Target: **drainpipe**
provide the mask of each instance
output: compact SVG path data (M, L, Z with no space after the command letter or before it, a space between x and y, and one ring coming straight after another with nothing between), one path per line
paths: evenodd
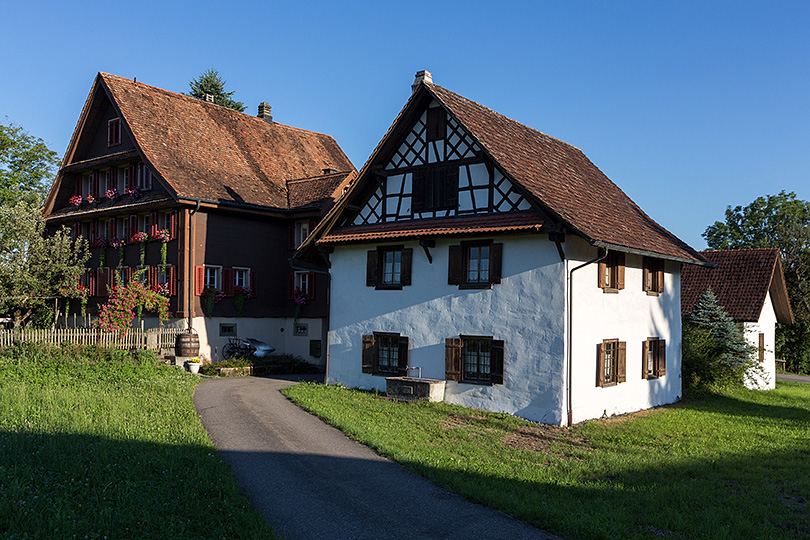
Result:
M569 295L568 304L568 308L567 365L567 426L570 427L573 425L572 387L572 370L573 318L573 273L577 270L589 265L603 260L607 257L608 251L604 248L600 248L600 253L597 257L582 264L570 270L568 277L568 291Z
M189 223L190 231L189 237L190 237L188 272L189 277L187 290L188 302L188 316L187 323L189 333L193 330L192 320L193 318L193 303L195 282L194 265L194 249L196 242L196 238L195 215L200 208L201 200L197 199L195 208L191 211Z

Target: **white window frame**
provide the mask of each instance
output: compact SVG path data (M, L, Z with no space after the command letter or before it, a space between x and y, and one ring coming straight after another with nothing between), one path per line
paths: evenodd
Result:
M310 294L310 272L296 271L294 281L294 287L304 295L308 297Z
M204 265L204 270L203 289L211 287L219 291L222 291L222 266ZM214 284L212 285L209 280L209 270L211 271L214 278Z
M296 221L294 229L294 245L296 249L304 242L309 235L310 232L309 227L309 220L302 221Z
M242 267L233 267L234 287L239 286L249 290L251 286L250 281L250 268ZM240 274L243 278L243 282L241 285L239 282L239 278Z

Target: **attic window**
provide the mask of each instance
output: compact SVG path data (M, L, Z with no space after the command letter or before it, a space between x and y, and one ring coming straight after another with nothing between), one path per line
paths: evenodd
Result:
M625 254L622 252L611 251L606 258L598 264L598 286L606 292L616 292L624 288L625 264Z
M459 171L458 166L433 166L416 169L413 173L412 198L412 212L417 213L439 210L455 210L458 205L458 191Z
M120 118L115 118L108 121L108 139L107 141L108 147L117 145L121 143L120 130Z
M442 107L435 107L427 109L427 129L426 138L428 142L435 141L444 140L446 136L446 113Z

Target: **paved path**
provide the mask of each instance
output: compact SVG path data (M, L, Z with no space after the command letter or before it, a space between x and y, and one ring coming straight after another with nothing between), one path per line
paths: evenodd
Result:
M467 501L436 486L346 437L340 432L300 409L279 393L279 389L293 384L292 380L244 377L208 379L199 384L194 396L195 405L216 448L232 468L240 484L256 507L280 535L288 540L481 539L552 539L556 538L495 511Z
M783 374L777 373L776 378L778 380L784 380L789 381L810 383L810 376L806 376L790 374Z

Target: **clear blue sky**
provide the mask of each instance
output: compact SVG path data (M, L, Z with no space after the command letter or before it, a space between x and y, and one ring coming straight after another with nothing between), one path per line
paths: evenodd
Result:
M700 234L731 205L746 205L758 196L789 190L810 200L810 1L648 2L565 1L507 2L450 1L370 2L302 1L292 2L233 1L216 3L177 1L104 2L31 0L6 4L0 22L0 113L63 155L96 72L105 71L176 92L188 91L188 82L209 67L216 68L253 115L260 101L269 101L276 121L333 135L359 170L408 98L415 71L427 69L433 72L434 82L541 131L577 146L655 220L697 249L706 247Z

